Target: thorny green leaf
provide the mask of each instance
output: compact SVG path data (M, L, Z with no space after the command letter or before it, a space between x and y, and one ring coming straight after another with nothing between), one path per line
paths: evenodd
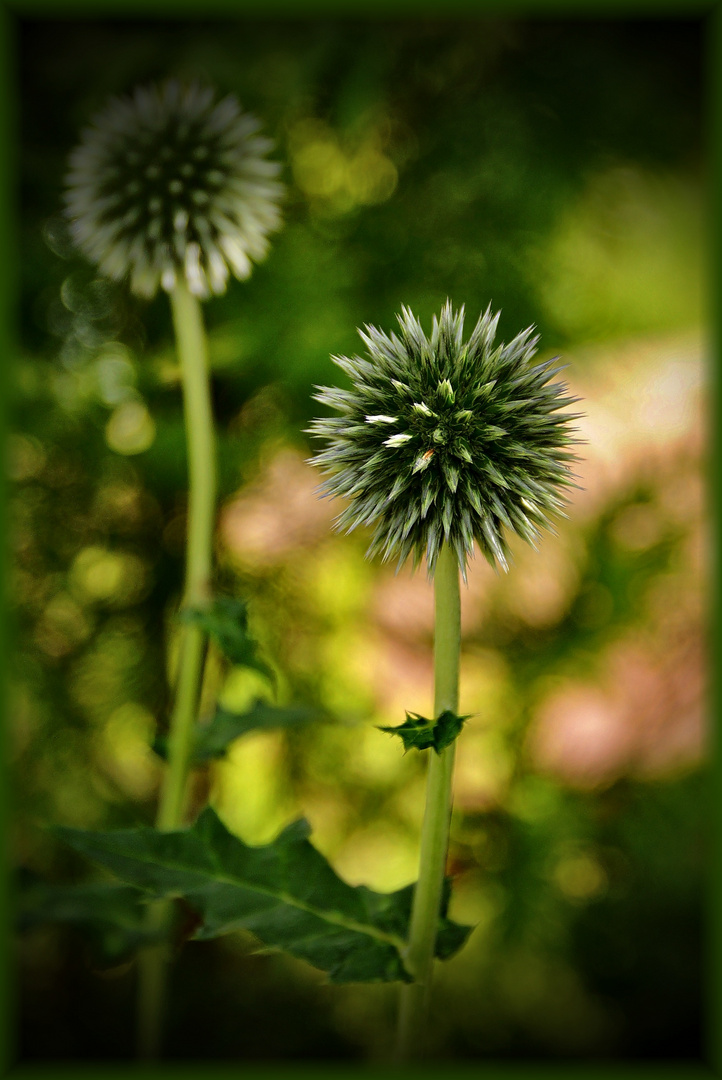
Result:
M265 946L284 950L327 972L332 982L411 980L401 960L408 933L413 885L388 895L345 883L308 840L310 829L303 819L290 824L271 844L251 848L230 833L210 807L205 809L191 828L165 833L148 827L108 832L93 832L70 828L55 828L57 834L77 850L154 897L182 897L202 919L193 936L200 940L243 929L252 932ZM453 923L446 918L449 891L447 887L438 925L436 955L444 960L463 946L471 928Z
M435 722L414 713L406 712L406 721L401 725L379 727L379 730L399 736L402 740L406 752L411 748L421 750L432 748L439 754L457 738L465 722L471 714L459 716L449 710L444 710Z

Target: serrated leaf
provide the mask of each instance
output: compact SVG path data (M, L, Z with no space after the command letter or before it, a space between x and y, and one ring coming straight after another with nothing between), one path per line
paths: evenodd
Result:
M402 739L404 750L415 749L421 750L430 748L434 746L434 723L419 715L406 712L406 722L398 726L379 726L379 730L398 736Z
M306 706L274 706L257 698L251 709L243 713L237 713L218 707L211 722L197 727L194 732L195 743L192 758L194 763L201 763L223 756L235 740L253 731L295 727L320 717L318 711ZM153 745L154 752L167 759L167 736L157 735Z
M57 827L55 832L78 851L108 868L123 880L144 889L153 897L183 897L203 918L193 937L206 940L234 930L249 930L266 946L283 949L328 973L331 982L410 980L401 958L407 936L413 886L388 895L345 883L308 840L310 829L304 819L291 824L269 845L251 848L230 833L210 807L205 809L191 828L165 833L146 827L104 833ZM439 956L445 958L460 948L471 929L446 920L445 905L438 923Z
M465 722L471 715L460 716L448 709L441 713L434 726L435 734L434 748L439 753L456 739L461 731Z
M103 967L117 964L127 959L139 948L163 939L161 932L148 929L145 918L148 898L141 890L130 885L114 883L83 883L76 885L50 885L40 882L21 890L16 921L20 930L26 930L38 924L51 922L75 925L86 932L96 962Z
M187 609L181 612L180 617L182 621L190 622L202 627L217 644L222 653L232 664L249 668L257 671L269 679L274 686L277 679L273 670L258 654L258 644L247 632L247 606L242 600L229 597L220 597L215 599L208 609Z
M435 722L418 714L406 712L406 722L397 726L382 726L379 730L398 736L402 739L405 751L412 749L422 750L432 748L439 754L457 738L465 722L471 714L464 716L459 716L449 710L444 710Z

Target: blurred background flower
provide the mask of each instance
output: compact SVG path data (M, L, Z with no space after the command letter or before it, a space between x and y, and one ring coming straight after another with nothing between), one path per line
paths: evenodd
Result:
M249 597L254 632L279 674L280 694L323 707L334 721L292 733L261 733L236 744L226 760L198 775L197 786L246 842L264 842L296 815L309 817L319 846L349 880L391 890L414 879L424 764L376 729L431 708L432 594L426 578L365 561L368 536L331 534L331 502L319 499L304 432L316 411L311 388L337 378L329 356L357 350L356 325L389 326L403 302L427 325L448 296L474 313L493 302L505 341L531 322L541 331L541 360L562 353L571 393L584 398L582 486L556 536L544 536L539 554L512 540L512 572L500 577L477 556L463 594L462 712L474 714L460 739L449 868L454 877L453 917L477 925L466 949L440 970L432 1035L437 1055L461 1059L700 1059L702 1046L707 846L706 624L710 579L706 486L708 351L705 155L702 132L703 23L692 19L320 21L146 22L18 19L18 159L21 175L18 355L11 371L12 701L8 736L13 774L12 854L25 879L78 880L89 871L42 826L112 827L152 821L159 766L148 746L168 704L163 642L181 585L186 487L179 380L163 298L145 303L96 275L73 248L61 210L64 166L78 129L112 95L167 76L216 84L259 117L285 163L286 223L264 265L207 306L223 500L216 539L225 588ZM393 987L329 987L303 963L259 953L242 934L186 947L177 963L169 1043L178 1058L381 1060L393 1041ZM23 1060L127 1058L133 1040L133 970L107 964L71 929L47 925L24 935L18 955L18 1051ZM229 702L251 701L260 685L238 670L222 690Z
M82 131L80 142L70 154L65 198L73 241L105 276L117 281L128 280L133 293L152 298L159 286L172 293L178 277L185 279L191 292L200 297L224 293L230 270L241 281L250 275L253 260L263 259L268 249L267 234L280 226L278 203L284 188L274 179L281 166L265 158L273 142L258 135L259 121L243 112L233 94L216 102L212 89L171 79L156 85L136 87L131 95L113 97Z

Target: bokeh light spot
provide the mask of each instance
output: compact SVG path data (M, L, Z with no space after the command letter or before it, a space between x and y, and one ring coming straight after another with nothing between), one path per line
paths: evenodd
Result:
M87 601L103 601L118 604L135 602L142 593L146 585L147 575L144 563L138 556L127 552L115 552L96 546L91 546L81 550L75 559L71 569L70 580L75 591Z
M156 430L155 422L144 404L136 401L129 401L119 405L112 414L106 426L105 432L106 442L111 449L125 455L135 455L148 450L155 440Z
M555 868L553 876L557 886L565 895L574 900L587 900L601 893L606 886L607 882L606 874L600 864L588 855L581 854L562 859Z
M155 728L155 720L151 712L139 703L128 701L114 709L101 733L97 735L98 754L103 768L132 798L146 798L151 794L158 780L161 765L150 748Z

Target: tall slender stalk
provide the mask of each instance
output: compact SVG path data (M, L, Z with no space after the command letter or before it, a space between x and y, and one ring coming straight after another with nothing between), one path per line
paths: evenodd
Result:
M455 746L454 741L439 754L429 749L426 802L421 838L419 875L413 900L408 945L403 959L415 981L401 987L396 1052L397 1060L408 1061L422 1054L431 993L436 935L444 882L452 798L452 786ZM460 641L460 598L458 561L452 549L445 544L440 552L434 576L435 602L434 672L435 684L434 716L438 717L445 710L458 712Z
M207 343L199 301L181 280L170 295L173 320L182 379L186 441L188 450L189 486L186 564L182 610L203 608L211 602L211 579L216 488L215 444L209 381ZM174 707L171 716L168 743L168 762L163 779L156 822L158 830L172 830L182 824L191 759L194 724L196 720L207 640L205 632L194 623L181 625ZM147 949L139 957L138 1054L145 1060L157 1058L160 1053L167 982L168 946L161 944ZM150 905L147 926L153 930L168 929L173 905L165 900Z
M188 452L189 482L186 569L182 609L202 608L210 604L214 521L216 496L215 441L209 379L208 351L200 303L181 281L170 295L183 387L185 429ZM176 697L170 725L168 745L168 766L159 804L157 828L172 829L181 824L192 744L193 725L196 718L206 640L205 632L194 624L184 624L179 652Z

